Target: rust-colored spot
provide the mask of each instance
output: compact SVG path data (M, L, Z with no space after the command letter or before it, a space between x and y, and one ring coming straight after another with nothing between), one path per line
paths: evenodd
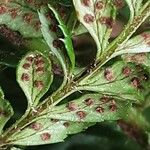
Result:
M137 77L135 77L131 79L131 86L132 84L135 88L139 88L140 86L140 79Z
M87 106L89 106L93 105L94 102L93 99L89 98L84 101Z
M44 72L44 68L43 67L39 67L36 69L36 73L41 74L45 73Z
M120 9L124 7L125 5L124 1L122 0L114 0L113 3L116 7L116 8Z
M117 106L115 104L111 104L109 107L110 111L114 112L115 111L117 110Z
M30 68L30 64L29 63L25 63L25 65L24 63L22 67L25 69L29 69Z
M80 111L76 112L77 116L81 119L84 119L86 117L86 113L83 111Z
M38 131L42 129L42 124L40 123L35 122L31 124L30 127L32 129L36 131Z
M109 28L112 28L114 23L114 20L112 18L108 17L101 17L99 20L101 24L105 25Z
M8 112L7 112L0 108L0 116L5 117L9 116Z
M39 31L41 26L41 22L40 21L36 21L33 26L37 32L38 31Z
M99 106L96 108L96 112L101 113L103 113L104 112L104 108L100 106Z
M29 13L26 13L23 17L24 21L28 23L32 23L31 22L33 18L33 14Z
M32 63L34 59L35 58L30 56L25 59L30 63Z
M104 103L106 103L110 101L110 97L108 96L104 96L100 98L100 101Z
M13 9L9 10L9 12L11 16L13 19L17 17L18 13L18 9Z
M41 138L43 141L47 141L50 140L51 136L51 134L47 133L43 133L42 135L41 133Z
M103 9L104 7L104 2L100 1L97 1L95 4L95 8L99 10Z
M84 20L86 23L90 23L94 22L95 19L93 15L89 14L86 14L83 19L84 19Z
M23 73L21 77L21 80L24 81L29 81L30 79L29 75L27 73Z
M91 2L89 1L91 0L81 0L81 2L84 6L89 7Z
M0 6L0 14L3 14L7 12L7 7L3 6Z
M124 68L123 69L123 73L127 78L131 73L131 68L127 67L126 67Z
M74 102L69 102L67 106L67 107L70 111L74 111L78 109L78 105Z
M42 59L39 60L39 59L35 61L35 65L38 67L43 67L45 63L46 62Z
M45 86L44 85L43 81L41 81L35 80L34 83L34 87L39 88L37 89L41 89Z
M54 74L59 75L63 75L63 71L61 67L57 64L53 64L53 70Z
M114 77L113 74L112 69L108 68L106 68L104 74L105 79L109 81L113 81Z
M68 122L64 122L63 124L66 128L69 127L70 123Z
M142 33L141 35L144 39L145 40L149 40L150 38L150 33Z

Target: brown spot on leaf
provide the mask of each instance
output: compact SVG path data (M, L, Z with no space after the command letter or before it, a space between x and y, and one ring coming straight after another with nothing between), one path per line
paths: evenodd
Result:
M61 42L59 40L55 39L53 42L53 47L56 48L61 48Z
M100 98L100 101L104 103L106 103L110 101L110 97L108 96L104 96Z
M91 0L81 0L81 2L84 6L89 7L91 2L89 1Z
M67 107L70 111L74 111L78 109L78 105L74 102L69 102L67 106Z
M17 17L18 13L18 9L13 9L9 10L9 12L11 16L13 19Z
M31 124L30 127L30 128L36 130L34 131L38 131L42 129L42 124L40 123L35 122Z
M53 24L52 25L51 23L50 28L51 31L56 33L58 29L57 25Z
M101 113L105 112L104 111L104 108L100 106L96 108L96 112Z
M23 73L21 77L21 80L24 81L29 81L30 79L29 75L27 73Z
M131 73L132 72L131 69L132 68L126 67L124 68L123 69L123 73L127 78Z
M112 28L114 23L114 22L113 18L107 17L101 17L99 20L101 24L105 25L109 28Z
M132 84L135 88L139 88L140 86L140 79L137 77L135 77L131 79L131 86Z
M103 4L105 3L101 1L97 1L95 4L95 8L99 10L103 9L105 4Z
M31 22L33 18L33 14L29 13L26 13L23 17L24 21L28 23L32 23Z
M86 14L83 19L84 19L84 20L86 23L90 23L94 22L95 19L93 15L89 14Z
M29 63L25 63L25 65L24 63L22 67L25 69L29 69L30 68L30 64Z
M93 99L89 98L84 101L87 106L89 106L93 105L94 102Z
M7 7L5 6L0 6L0 14L3 14L7 12Z
M86 113L83 111L80 111L76 112L77 116L81 119L84 119L86 117Z
M120 9L125 6L124 0L114 0L113 3L116 7L116 8Z
M35 61L35 65L38 67L43 67L45 63L45 62L42 58L40 59L39 59Z
M106 68L104 74L105 79L109 81L113 81L114 77L113 74L112 69L108 68Z
M41 90L44 86L44 85L43 81L41 81L35 80L34 83L34 87L35 87Z
M44 72L44 67L39 67L36 69L36 73L41 74L45 73Z
M51 136L49 133L43 133L42 135L41 133L41 138L43 141L47 141L50 140Z
M30 56L25 59L30 63L32 63L34 59L34 57Z

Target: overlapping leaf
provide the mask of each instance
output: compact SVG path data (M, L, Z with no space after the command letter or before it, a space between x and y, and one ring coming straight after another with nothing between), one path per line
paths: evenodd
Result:
M40 119L35 122L34 122L20 132L16 134L9 138L9 140L12 144L19 145L29 146L38 145L48 144L61 142L70 134L74 134L80 132L84 130L90 126L94 124L95 123L75 123L71 122L61 121L54 119L46 118L48 119Z
M113 24L116 16L116 9L114 6L112 1L110 0L102 0L104 1L96 0L73 0L74 5L77 12L77 16L79 20L87 29L92 36L95 41L97 45L98 52L97 53L97 57L98 59L103 50L107 47L109 38L111 33Z
M118 56L118 55L134 53L136 54L137 53L143 53L150 52L150 32L145 32L137 36L130 39L129 41L122 45L118 47L118 48L114 54L112 54L111 58Z
M74 69L75 65L75 56L73 47L71 35L68 29L67 28L67 27L64 23L61 17L55 9L49 5L49 7L53 12L54 13L56 18L59 23L59 25L58 25L62 31L64 36L64 37L65 38L60 40L63 41L69 57L71 62L71 68Z
M50 60L40 53L35 51L36 52L31 52L26 55L21 61L18 67L17 72L17 80L19 84L23 90L29 102L30 106L34 106L37 105L40 99L48 90L50 86L53 79L53 74L51 68L51 64Z
M63 141L63 139L67 137L68 134L74 134L80 132L88 127L92 125L96 122L101 122L105 120L117 120L121 118L125 115L127 111L130 106L130 104L128 101L124 102L118 100L111 97L99 95L100 94L88 94L66 104L61 105L53 108L51 107L40 114L39 113L39 118L36 119L36 122L34 122L27 127L23 129L21 129L21 132L16 133L9 138L9 141L14 144L21 145L36 145L54 143Z
M2 90L0 86L0 133L1 133L5 125L10 118L13 114L13 110L10 104L7 100L4 99L4 95Z
M117 61L119 62L115 62L113 65L105 67L101 69L92 75L90 77L86 78L79 83L79 85L78 89L81 90L85 90L99 92L108 94L123 98L124 99L128 99L138 101L136 102L144 100L144 98L142 90L142 85L145 81L146 82L144 78L142 78L142 74L140 73L140 69L136 66L132 64L121 61Z
M0 7L0 24L4 24L8 26L10 28L15 31L19 31L24 37L41 37L42 35L39 28L40 23L38 19L38 15L36 11L36 9L38 9L43 2L40 0L36 1L35 3L31 1L19 0L14 0L6 2L4 1L0 3L2 3Z

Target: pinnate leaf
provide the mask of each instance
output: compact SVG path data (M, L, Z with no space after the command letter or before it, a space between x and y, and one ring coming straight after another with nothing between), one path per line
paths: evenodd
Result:
M53 78L53 74L51 68L51 64L50 60L40 53L35 51L36 52L29 52L20 62L17 69L17 80L20 86L23 90L27 98L30 105L31 106L36 106L38 103L40 99L48 90L52 82Z
M118 47L118 48L114 54L112 54L111 58L115 57L119 55L125 54L144 53L150 52L150 32L145 32L141 34L132 38L129 40L124 44Z
M113 24L116 16L116 9L111 0L102 0L104 1L96 0L73 0L74 5L77 13L77 16L79 20L87 29L95 41L97 46L98 51L97 52L97 57L98 59L103 50L107 47L109 38L111 33Z
M14 144L21 145L37 145L53 143L60 142L67 137L68 134L74 134L80 132L90 126L95 124L95 122L101 122L105 120L117 120L123 117L126 113L131 103L127 101L125 102L120 101L119 99L115 99L111 97L105 95L105 96L97 94L88 94L79 98L69 102L69 103L58 106L53 107L49 107L49 109L45 110L41 113L40 113L38 118L35 119L37 120L26 127L22 129L17 133L16 133L9 138L9 141Z
M22 145L26 146L41 145L48 144L61 142L70 134L75 134L84 130L90 126L95 124L93 123L77 123L64 121L53 119L45 118L47 119L38 119L36 120L38 121L34 122L24 129L17 133L11 137L9 139L10 142L16 145Z
M117 61L119 62L116 62L112 65L100 69L92 75L90 77L86 78L79 83L79 90L86 90L91 91L100 92L104 94L108 94L116 96L126 100L126 99L133 100L136 102L138 102L144 100L142 84L143 84L146 82L142 77L142 73L140 73L140 69L135 65L121 61Z

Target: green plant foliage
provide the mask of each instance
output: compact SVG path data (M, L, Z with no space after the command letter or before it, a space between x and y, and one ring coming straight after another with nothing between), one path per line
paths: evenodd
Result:
M17 80L20 86L23 90L28 100L30 106L35 107L38 103L41 98L48 90L52 82L53 78L53 74L51 68L51 63L49 59L47 58L42 54L38 52L30 52L23 58L18 66L17 73Z
M37 146L61 142L65 140L70 135L76 134L89 128L98 129L95 136L95 131L89 134L88 132L86 141L80 139L84 138L78 138L77 143L87 143L93 141L100 145L95 148L107 150L115 148L123 150L127 147L132 150L135 149L148 149L150 144L150 125L148 117L149 113L150 99L150 36L148 19L150 16L150 0L73 0L60 0L56 1L50 0L1 0L0 5L0 82L0 149L14 150L29 149L33 149L29 146ZM61 150L65 148L69 150L73 143L61 147ZM102 124L107 128L100 129ZM88 148L82 147L82 149L91 149L89 145ZM130 146L131 139L135 140ZM120 136L117 141L116 134ZM14 115L12 106L14 107L15 113ZM5 92L5 97L2 90L2 88ZM10 102L4 99L10 99Z
M99 58L101 54L106 48L108 44L108 40L112 31L112 27L115 20L116 14L116 9L111 0L107 1L108 0L101 1L91 0L93 1L77 0L73 0L74 4L75 7L77 12L77 16L80 21L87 29L95 41L97 45L97 59Z
M13 114L13 110L9 102L1 97L0 100L0 133L2 133L2 131L5 125L10 118L10 116L11 118Z

